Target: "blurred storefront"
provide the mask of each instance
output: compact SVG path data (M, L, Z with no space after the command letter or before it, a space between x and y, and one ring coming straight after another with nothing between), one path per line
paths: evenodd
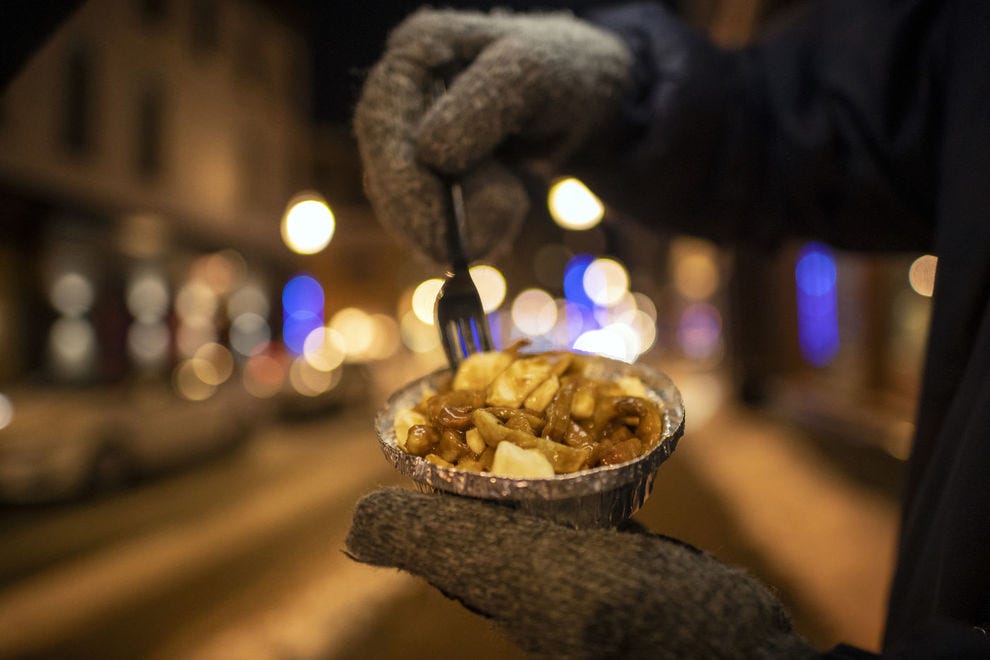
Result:
M4 339L0 344L1 377L77 383L117 381L137 372L168 375L172 366L207 342L228 343L236 320L228 311L260 313L271 323L280 284L293 265L278 236L278 221L291 194L309 182L308 51L300 30L266 3L199 0L171 3L94 0L83 4L33 56L0 98L0 209L4 236L0 267L7 274L1 287ZM228 308L253 297L251 309Z

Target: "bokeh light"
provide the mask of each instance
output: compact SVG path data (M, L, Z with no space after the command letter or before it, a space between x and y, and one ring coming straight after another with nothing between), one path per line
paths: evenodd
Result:
M284 242L291 250L299 254L315 254L324 249L332 239L335 232L335 218L325 200L316 193L303 193L290 201L281 223L281 234Z
M375 323L367 312L353 307L347 307L337 311L332 317L327 327L337 332L342 339L344 344L348 361L362 361L367 359L367 352L373 343L376 329Z
M49 336L49 349L54 368L59 375L69 378L85 377L89 374L96 360L96 336L93 326L88 320L75 318L63 317L53 323Z
M384 360L394 355L398 350L401 344L399 326L397 322L392 316L381 313L375 313L370 316L375 329L372 341L365 354L368 360Z
M175 338L176 347L180 356L187 358L191 358L199 348L205 344L217 341L218 337L217 330L211 321L201 318L193 318L185 321L177 328Z
M270 313L270 304L268 296L262 287L256 283L246 283L231 293L227 300L227 317L232 320L243 314L252 313L264 318Z
M721 347L721 331L722 325L721 316L717 308L707 303L694 303L687 306L681 315L677 328L677 338L680 349L685 356L697 360L702 360L712 357Z
M514 325L522 332L530 337L534 337L548 333L552 330L557 320L557 306L552 296L542 289L530 288L519 293L515 298L511 307L511 314Z
M810 242L803 246L799 253L795 268L798 321L798 335L800 348L803 356L812 365L821 367L829 364L839 350L836 284L837 272L835 262L830 249L822 243Z
M192 401L202 401L211 397L216 389L216 385L203 380L201 373L208 372L211 367L207 364L196 364L204 361L194 358L179 362L173 371L172 381L175 392L184 399Z
M261 348L265 347L271 339L271 329L267 320L257 313L251 312L245 312L237 316L232 320L229 332L229 342L232 348L239 354L243 356L251 356Z
M262 399L271 398L280 392L286 379L285 369L279 361L267 353L259 352L248 359L242 372L242 383L246 391L252 396Z
M176 312L182 321L186 322L196 320L208 320L212 322L217 310L218 302L217 295L205 281L197 279L191 279L182 286L177 293L174 304Z
M171 336L168 326L162 321L145 322L138 320L129 326L127 336L127 348L129 357L134 363L143 368L152 368L162 366L167 360Z
M169 291L168 284L162 274L156 271L146 270L137 273L129 279L125 293L126 303L129 311L134 318L143 323L152 323L160 320L166 315L169 303Z
M0 394L0 429L7 427L13 421L15 409L13 404L9 397L3 394Z
M913 261L909 268L909 272L908 277L911 288L920 295L926 297L932 297L934 290L935 280L938 260L936 256L932 255L922 255Z
M597 225L604 218L605 208L601 201L578 179L571 177L555 182L551 187L548 193L547 204L551 216L556 223L563 228L571 230L587 230Z
M311 397L316 397L332 389L343 378L340 370L325 371L314 367L300 355L290 364L288 378L293 390L304 396Z
M616 304L628 293L629 281L628 273L623 265L613 259L605 258L598 258L591 262L586 268L582 277L582 284L586 294L597 305L608 306Z
M399 325L400 335L403 343L410 351L420 354L428 353L439 348L440 344L439 336L433 324L427 324L413 311L409 311L401 317Z
M487 265L476 265L468 269L477 289L485 312L490 313L498 309L504 300L507 292L505 277L497 268Z
M710 298L720 286L720 274L717 258L717 249L713 244L699 239L679 238L672 247L672 275L675 288L682 297L694 301L701 301Z
M191 361L198 376L203 382L212 385L219 385L227 381L233 373L234 364L233 357L229 350L221 344L214 342L210 342L198 347Z
M443 280L436 278L432 278L424 281L417 285L412 295L411 304L412 310L418 319L424 323L430 325L434 325L434 312L437 296L443 284Z
M313 330L323 325L323 316L324 294L322 287L314 278L308 275L298 275L289 280L284 287L282 296L283 310L283 341L288 349L297 355L303 352L305 339Z
M593 307L594 303L588 296L584 286L584 275L589 266L595 259L591 254L582 253L576 255L569 260L565 266L563 286L565 298L572 303Z
M89 311L93 304L95 297L95 290L92 281L81 273L77 272L65 272L58 276L52 284L50 292L50 299L53 306L59 313L72 318L81 317Z
M347 354L347 343L343 334L335 328L320 327L313 330L305 339L302 357L315 369L326 372L333 371L343 363Z

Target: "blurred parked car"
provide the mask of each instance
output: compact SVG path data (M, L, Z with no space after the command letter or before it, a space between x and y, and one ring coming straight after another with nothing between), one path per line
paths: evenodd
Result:
M201 402L178 397L167 383L143 383L127 386L75 389L51 387L24 388L6 393L14 409L9 424L0 430L0 499L11 502L45 502L76 497L97 491L115 488L133 480L183 465L235 446L254 427L272 415L272 406L253 398L236 382L227 382Z

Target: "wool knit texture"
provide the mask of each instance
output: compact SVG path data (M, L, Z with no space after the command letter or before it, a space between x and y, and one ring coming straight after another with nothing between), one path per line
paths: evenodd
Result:
M818 654L792 630L788 615L773 594L753 577L679 541L651 533L618 531L614 529L577 530L518 513L510 508L455 496L426 494L395 488L378 490L359 501L347 541L348 552L358 561L381 566L393 566L420 576L466 607L495 621L508 637L528 652L558 658L811 658Z
M618 111L629 80L631 56L623 42L614 35L565 13L526 14L420 9L391 32L382 58L368 73L355 111L354 127L364 168L365 188L377 217L386 227L438 263L449 262L443 215L443 184L436 172L457 176L463 186L467 216L467 234L463 239L468 260L490 257L513 241L530 208L526 189L501 148L513 142L513 165L537 159L545 166L562 160ZM430 85L438 74L450 78L446 94L434 102Z

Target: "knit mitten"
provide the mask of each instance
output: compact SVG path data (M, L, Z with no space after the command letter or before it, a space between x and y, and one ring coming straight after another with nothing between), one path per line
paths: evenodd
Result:
M519 513L509 508L463 497L424 494L402 489L383 489L366 496L357 506L346 548L357 561L382 566L393 566L425 578L436 588L478 613L493 619L511 640L527 651L557 658L812 658L818 653L792 630L788 615L776 597L755 578L679 541L644 531L577 530Z
M527 14L420 9L391 32L383 57L367 75L355 113L354 126L364 167L366 192L380 221L440 264L449 261L443 216L442 183L436 172L459 177L464 190L468 224L464 250L469 260L485 257L512 241L527 214L528 199L522 182L500 156L501 148L511 141L514 153L550 162L564 158L619 109L629 77L631 57L624 43L613 34L564 13ZM435 102L431 89L438 75L449 79L446 93Z

